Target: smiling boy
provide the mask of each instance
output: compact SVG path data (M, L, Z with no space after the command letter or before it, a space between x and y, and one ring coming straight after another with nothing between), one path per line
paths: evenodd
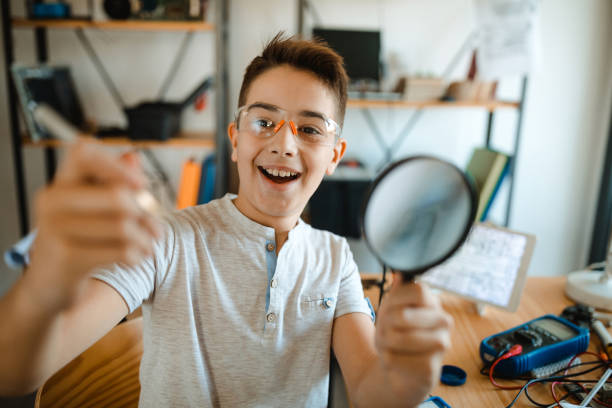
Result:
M414 406L424 399L438 378L443 353L448 346L450 319L422 285L395 282L379 311L375 328L363 295L357 268L344 238L314 229L299 219L301 213L325 174L332 174L346 150L346 141L340 136L346 103L346 76L339 56L320 43L276 36L247 68L239 97L239 107L228 133L240 180L238 196L227 195L206 205L194 207L166 216L160 225L133 205L133 193L145 183L133 156L120 161L90 144L78 144L68 155L53 184L37 196L38 234L28 272L0 302L0 338L0 394L25 392L33 389L104 334L131 311L142 305L144 324L140 406L326 406L328 399L330 353L333 349L344 376L350 398L356 406Z

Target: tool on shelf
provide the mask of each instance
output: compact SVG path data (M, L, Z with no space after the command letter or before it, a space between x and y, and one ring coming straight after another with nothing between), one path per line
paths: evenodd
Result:
M183 110L188 106L196 101L198 97L209 89L213 84L213 79L209 77L199 84L186 99L180 102L166 102L158 101L141 103L136 106L125 109L129 125L129 134L131 138L139 140L143 139L166 140L176 134L180 128L180 117Z

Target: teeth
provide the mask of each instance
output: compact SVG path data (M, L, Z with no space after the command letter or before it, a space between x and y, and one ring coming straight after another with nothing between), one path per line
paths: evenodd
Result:
M273 168L273 169L264 168L265 171L269 174L274 176L287 177L292 177L298 175L296 174L298 173L289 171L281 170Z

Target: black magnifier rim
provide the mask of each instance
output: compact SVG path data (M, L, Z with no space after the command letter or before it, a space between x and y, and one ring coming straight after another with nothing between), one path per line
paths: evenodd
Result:
M477 197L476 190L471 179L459 168L455 165L447 161L434 156L424 155L417 155L401 159L393 163L386 168L374 179L367 192L362 204L360 220L360 229L367 246L381 264L386 266L395 271L401 272L402 274L414 276L419 275L432 268L442 263L452 256L456 251L465 241L474 223L477 210ZM471 205L470 216L462 234L456 245L440 258L431 263L413 270L405 270L401 268L397 268L392 265L386 264L370 242L365 230L365 216L368 204L372 195L384 177L396 168L408 162L423 159L433 161L449 166L458 172L467 187L469 192Z

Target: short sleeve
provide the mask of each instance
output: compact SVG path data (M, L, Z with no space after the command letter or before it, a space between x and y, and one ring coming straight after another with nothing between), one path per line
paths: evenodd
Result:
M363 313L371 317L371 310L365 298L358 269L346 240L343 240L343 245L342 254L344 258L343 266L340 276L340 282L337 302L334 319L346 314L358 312Z
M169 220L164 220L163 225L164 232L161 238L155 241L153 255L145 258L139 263L131 266L121 263L114 264L106 268L97 269L92 275L92 277L106 283L112 287L121 295L128 306L130 313L139 307L144 301L151 300L154 295L155 289L163 279L168 269L169 262L171 258L174 246L174 232L171 224Z

